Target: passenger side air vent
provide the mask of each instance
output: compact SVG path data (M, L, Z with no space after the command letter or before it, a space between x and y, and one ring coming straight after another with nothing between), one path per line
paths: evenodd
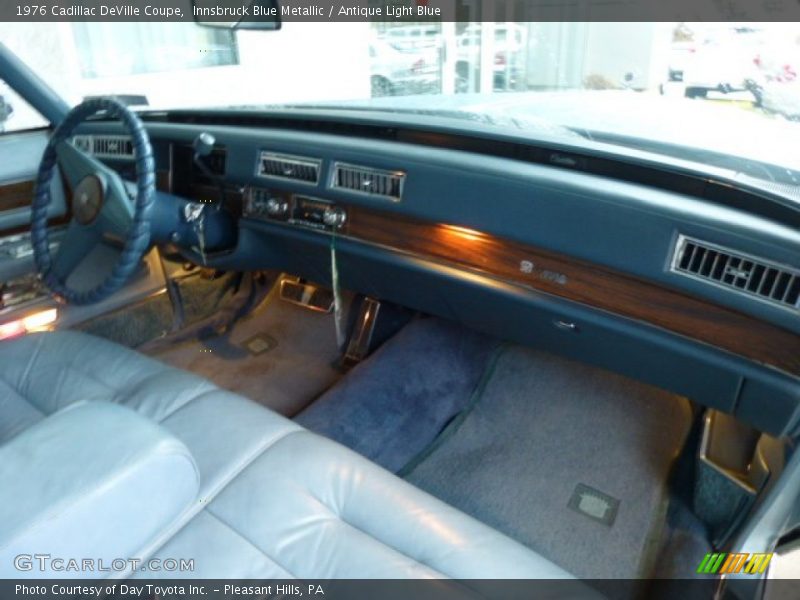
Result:
M335 163L334 166L331 187L344 189L372 196L386 197L396 202L400 201L406 174L399 171L387 171L341 163Z
M771 304L795 310L800 309L800 270L784 265L681 235L678 239L671 267L674 272L724 288L736 291Z
M286 179L316 185L319 179L321 160L263 151L260 154L257 175L262 177Z
M134 154L133 147L131 138L127 136L107 135L79 135L73 137L73 145L80 150L97 158L116 159L134 159Z

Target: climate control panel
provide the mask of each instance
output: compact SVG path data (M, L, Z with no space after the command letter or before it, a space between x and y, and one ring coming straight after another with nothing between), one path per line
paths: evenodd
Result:
M245 217L269 221L283 222L299 226L328 231L340 231L347 225L347 213L346 209L329 201L309 196L264 188L251 187L246 190L244 209L243 213Z

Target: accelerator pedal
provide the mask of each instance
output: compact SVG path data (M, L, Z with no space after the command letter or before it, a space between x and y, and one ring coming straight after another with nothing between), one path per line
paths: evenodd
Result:
M363 360L369 354L371 347L376 324L381 307L381 303L377 300L366 296L361 303L354 325L354 327L342 361L342 366L347 369L351 368Z

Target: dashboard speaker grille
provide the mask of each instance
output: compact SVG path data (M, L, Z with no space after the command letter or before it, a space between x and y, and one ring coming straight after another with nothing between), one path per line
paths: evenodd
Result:
M800 270L761 258L681 235L678 239L672 261L671 271L738 292L768 303L797 311L800 307Z
M347 190L367 195L385 197L397 202L401 199L406 175L402 172L382 170L348 164L336 163L334 167L331 187Z
M316 185L318 183L321 161L316 159L262 151L260 154L257 175L263 177L285 179L297 181Z
M111 158L134 159L134 153L132 141L129 136L103 135L81 135L73 137L73 145L80 150L99 158Z

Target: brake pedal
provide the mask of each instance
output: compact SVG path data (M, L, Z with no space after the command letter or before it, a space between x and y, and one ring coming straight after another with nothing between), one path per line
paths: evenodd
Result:
M329 289L321 287L311 283L288 279L282 279L280 285L280 296L281 300L312 310L316 312L329 313L333 310L334 302L333 292Z

